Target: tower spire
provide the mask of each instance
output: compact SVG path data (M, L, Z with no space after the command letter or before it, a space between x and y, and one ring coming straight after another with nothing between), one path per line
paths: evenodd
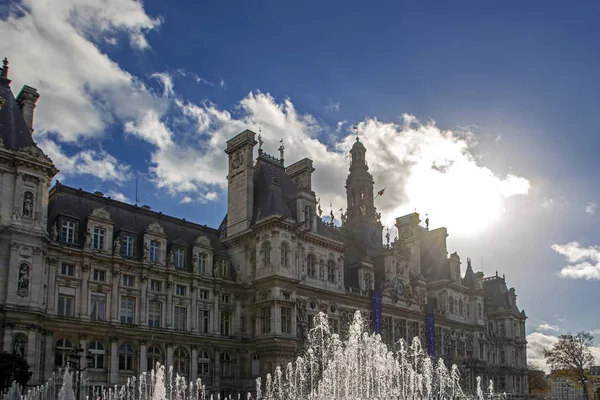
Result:
M9 62L7 58L8 57L5 57L2 62L3 65L1 74L4 78L8 78L8 72L9 68L8 66Z

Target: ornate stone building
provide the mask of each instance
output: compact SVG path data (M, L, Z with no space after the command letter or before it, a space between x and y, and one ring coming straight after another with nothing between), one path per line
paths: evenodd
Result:
M168 216L144 206L139 207L57 183L50 191L48 186L58 170L32 140L33 110L39 94L27 85L14 99L6 65L0 71L0 139L0 310L2 350L24 355L33 370L32 385L41 383L64 366L70 350L80 346L91 353L95 363L84 374L92 386L106 386L126 382L127 378L152 368L156 362L166 363L190 379L200 377L210 390L223 393L252 390L255 378L292 359L298 352L317 312L325 312L333 329L344 336L354 311L360 309L392 347L401 339L419 337L432 354L458 364L464 372L464 387L474 389L475 375L494 380L497 389L516 394L526 394L525 313L517 309L514 289L508 289L503 278L474 273L468 258L465 276L461 276L461 260L456 253L447 256L445 228L429 230L416 212L396 219L399 236L393 242L385 235L374 202L373 180L365 160L366 149L360 141L355 142L346 185L348 205L340 228L324 221L311 182L314 162L306 158L285 167L282 145L279 159L265 153L260 143L255 160L256 134L247 130L228 141L225 152L229 158L227 215L217 229Z

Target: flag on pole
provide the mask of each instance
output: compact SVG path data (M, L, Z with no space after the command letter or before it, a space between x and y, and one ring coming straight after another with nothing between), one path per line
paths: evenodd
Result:
M383 196L384 192L386 188L384 188L378 192L377 195L379 196Z

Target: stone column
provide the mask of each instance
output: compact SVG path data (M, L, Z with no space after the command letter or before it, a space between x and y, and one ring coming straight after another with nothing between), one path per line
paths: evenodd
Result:
M172 366L173 364L173 343L167 343L166 346L167 346L166 365L168 367Z
M43 365L44 369L43 378L48 380L52 375L53 370L54 366L54 343L55 345L54 336L52 333L47 333L42 340L45 340L45 357Z
M79 338L79 344L82 349L83 349L83 353L82 353L79 361L80 365L81 368L85 368L87 365L87 358L86 358L88 350L88 341L86 336L84 335L80 335ZM81 377L81 382L84 382L87 378L88 370L86 370L81 372L80 379ZM83 392L83 385L82 387L82 394ZM76 374L75 377L73 378L76 378Z
M174 310L173 305L173 291L174 286L173 282L167 282L167 303L165 313L167 319L166 323L166 327L168 328L172 328L173 326L173 314Z
M112 279L111 284L112 284L111 313L110 319L114 322L119 322L118 305L119 307L119 295L118 291L119 279L120 275L119 271L113 270L111 278Z
M109 384L112 385L118 384L119 369L118 348L118 338L114 337L110 337L110 357L109 380Z
M22 194L24 185L23 182L23 173L21 172L17 172L16 180L15 185L15 189L13 203L13 211L18 208L19 214L21 217L22 215Z
M219 296L220 292L216 290L215 289L214 293L213 316L213 332L216 334L220 334L220 324L219 305L219 300L220 302Z
M198 376L198 350L196 346L192 346L191 357L191 373L190 380L194 382L195 382Z
M139 304L139 323L144 326L147 325L147 310L146 312L147 304L147 276L142 276L140 280L141 288L140 286L141 292Z
M33 373L31 377L32 381L39 382L39 377L40 373L39 368L39 360L38 362L39 353L37 350L37 331L34 329L28 329L27 334L27 348L25 356L27 362L31 367Z
M140 340L139 343L139 374L144 373L142 372L147 372L147 348L146 341L144 340Z
M198 323L197 300L197 292L198 294L197 286L193 283L191 287L191 305L190 309L191 309L189 317L188 315L189 326L191 331L196 332L198 328Z
M241 300L236 299L236 305L235 309L234 322L232 328L232 333L235 334L241 333Z
M89 272L90 268L89 264L82 264L82 275L79 306L79 317L85 319L89 319L88 309L89 289L88 291L89 276Z

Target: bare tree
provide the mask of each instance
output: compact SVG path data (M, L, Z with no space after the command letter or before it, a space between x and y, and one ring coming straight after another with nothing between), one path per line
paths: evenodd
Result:
M568 372L582 383L585 399L588 395L588 391L585 370L593 365L594 359L590 349L593 345L594 341L594 337L588 332L580 332L575 335L572 334L560 335L557 343L555 343L552 349L544 351L544 356L553 370L563 370Z

